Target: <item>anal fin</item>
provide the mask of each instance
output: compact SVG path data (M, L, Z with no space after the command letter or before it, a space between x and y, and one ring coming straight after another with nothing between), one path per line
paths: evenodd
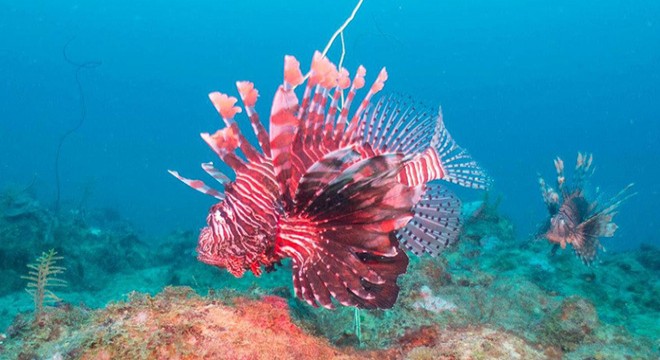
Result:
M440 184L429 184L421 199L413 208L413 217L408 224L397 232L397 237L402 245L416 255L427 253L433 256L438 255L443 249L457 241L460 230L460 200L449 190Z

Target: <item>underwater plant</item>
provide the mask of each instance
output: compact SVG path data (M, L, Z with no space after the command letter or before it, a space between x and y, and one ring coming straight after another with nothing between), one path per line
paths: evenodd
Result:
M538 232L537 237L544 237L554 244L553 253L560 247L564 249L570 243L577 256L587 265L593 262L599 248L604 249L599 240L600 237L612 237L618 227L612 220L621 203L633 195L629 191L633 184L627 186L616 195L602 204L598 196L593 200L589 200L585 188L586 182L593 173L593 155L578 153L572 186L565 184L564 163L559 157L554 162L557 173L557 190L548 186L543 178L539 178L542 195L550 215Z
M67 286L66 280L55 277L61 274L66 270L65 267L57 266L56 262L63 259L63 257L57 256L57 252L53 248L49 251L41 254L36 263L26 265L30 270L26 276L21 277L29 281L25 290L33 297L35 308L34 324L42 321L44 313L44 303L51 302L58 302L62 300L48 288Z

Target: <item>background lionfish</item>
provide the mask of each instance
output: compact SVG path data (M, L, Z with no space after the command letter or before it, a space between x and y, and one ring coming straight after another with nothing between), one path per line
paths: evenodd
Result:
M577 256L587 265L595 259L598 248L604 249L597 238L602 237L612 237L618 226L612 221L620 204L632 195L629 191L633 184L629 184L615 196L601 205L598 197L591 203L587 198L585 192L585 182L593 172L592 162L594 157L590 154L578 153L573 184L572 188L565 184L564 169L564 162L559 158L553 160L557 171L557 190L547 186L543 178L539 178L543 198L550 214L550 217L541 228L538 235L546 238L554 244L553 253L559 245L563 250L567 244L571 244Z
M234 116L243 110L235 105L237 99L217 92L210 93L210 99L227 126L213 134L203 133L202 137L220 158L234 170L236 177L232 182L209 163L202 164L202 168L224 186L224 193L212 189L201 181L187 179L172 171L173 175L195 189L218 198L220 202L211 207L207 219L208 226L201 230L197 251L199 261L225 269L240 278L247 269L260 276L262 264L269 271L283 258L292 258L293 283L296 295L313 306L333 307L332 297L343 305L365 308L391 308L398 295L397 277L406 271L408 259L400 244L416 254L427 253L435 255L458 238L460 202L450 191L440 185L426 183L439 179L474 188L485 188L488 178L467 153L457 145L445 128L441 114L421 112L392 98L382 99L373 107L370 99L383 88L388 75L384 67L350 118L349 113L358 89L364 87L366 70L361 65L351 82L347 69L339 69L317 51L308 75L303 76L298 60L291 56L285 56L284 82L277 90L272 104L269 133L265 130L255 109L258 93L251 82L237 82L238 91L262 151L255 149L240 132ZM307 81L300 106L294 89ZM239 148L245 158L235 154Z

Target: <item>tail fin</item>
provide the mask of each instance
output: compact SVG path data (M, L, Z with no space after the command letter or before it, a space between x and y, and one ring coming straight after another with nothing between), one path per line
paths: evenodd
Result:
M479 189L487 189L491 181L485 172L473 159L469 153L458 145L449 133L444 124L441 108L440 107L434 137L431 142L431 147L437 152L443 172L441 179L467 187Z
M442 113L440 108L438 115L433 137L432 137L429 148L415 159L407 164L399 176L399 181L410 186L417 186L438 179L448 181L466 187L478 189L487 189L491 183L490 179L467 151L459 146L449 133L444 123Z

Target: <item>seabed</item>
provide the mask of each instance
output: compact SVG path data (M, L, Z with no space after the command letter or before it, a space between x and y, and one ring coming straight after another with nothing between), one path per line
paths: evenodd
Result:
M660 249L649 245L624 253L603 253L594 266L585 266L568 249L552 255L550 243L516 238L512 223L487 201L464 204L465 223L460 242L437 258L425 257L413 259L407 273L398 280L402 289L397 303L392 310L315 309L293 296L289 266L286 262L274 272L257 278L248 273L242 280L195 260L196 232L188 231L175 232L162 239L146 239L115 210L104 209L51 212L26 192L5 190L0 200L0 264L0 359L443 359L657 359L660 355L660 278ZM50 302L36 322L34 298L25 292L28 264L53 247L63 259L57 264L66 268L61 277L69 286L51 289L61 301Z

